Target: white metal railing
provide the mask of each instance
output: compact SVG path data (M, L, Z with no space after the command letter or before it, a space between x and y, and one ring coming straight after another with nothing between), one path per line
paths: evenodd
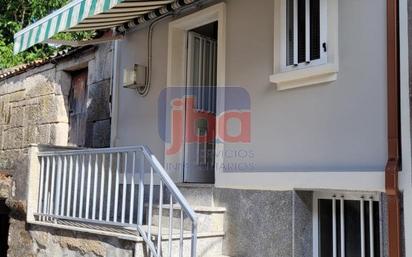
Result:
M190 257L196 257L197 229L197 220L194 212L176 186L157 159L146 146L99 149L90 149L32 152L31 166L29 182L28 221L44 222L44 224L57 223L62 220L92 224L107 225L136 231L136 234L142 237L146 244L149 255L157 257L168 256L184 257L184 243L185 235L190 241ZM169 215L167 224L162 224L162 213L164 209L168 210ZM187 220L191 222L191 231L183 231ZM180 220L176 221L174 215L178 210L180 214ZM33 194L38 194L35 202Z

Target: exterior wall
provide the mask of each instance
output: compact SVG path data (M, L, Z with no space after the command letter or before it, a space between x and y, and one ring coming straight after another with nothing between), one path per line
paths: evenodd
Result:
M76 257L102 257L106 256L115 257L133 257L134 247L134 243L129 241L112 238L91 234L67 231L68 230L53 229L41 226L32 226L30 230L30 234L33 239L33 250L37 254L33 256L44 257L55 257L59 256Z
M116 146L137 145L148 145L152 151L160 161L164 160L164 143L161 139L158 133L158 98L162 90L166 87L167 61L167 39L168 29L167 22L161 22L156 26L153 36L153 68L151 89L146 97L142 98L134 90L122 88L122 72L125 68L130 69L136 64L140 64L147 65L147 27L134 33L128 34L124 41L119 42L118 65L119 80L116 81L119 92L118 98L119 102L117 115L118 123L115 144Z
M225 215L225 237L223 251L224 254L229 256L262 257L270 256L283 257L312 257L313 255L313 236L313 213L314 209L313 204L313 191L278 191L244 190L217 188L213 190L214 205L224 207L228 210ZM387 239L387 216L386 199L383 193L380 206L381 212L381 218L380 225L381 237L380 248L381 252L380 256L384 257L388 257Z
M52 64L39 68L41 69L25 77L20 76L3 82L0 86L1 95L0 98L0 105L2 106L0 131L1 135L0 147L1 151L0 155L1 160L0 165L3 170L11 170L13 177L17 184L16 198L20 200L25 199L25 186L26 172L23 172L17 168L25 158L27 152L27 148L31 143L64 145L67 143L68 127L68 120L66 111L65 98L63 93L65 88L54 82L56 72Z
M88 125L90 145L97 147L108 146L110 141L110 108L109 104L111 71L111 46L107 45L97 49L91 49L59 59L54 63L46 64L10 78L0 81L0 170L4 170L9 176L0 176L0 198L6 199L6 203L11 210L10 220L8 256L14 257L29 256L46 256L42 252L40 243L41 239L54 237L53 231L45 228L39 240L36 233L26 226L26 212L28 160L28 147L32 144L42 144L63 146L67 145L69 125L68 120L68 97L71 85L70 72L89 66L88 90ZM74 239L67 239L63 244L67 247L82 244ZM52 254L47 256L61 256Z
M226 85L244 87L251 97L252 127L252 142L248 144L225 144L225 152L244 150L253 151L253 156L248 160L252 165L251 169L216 174L216 186L221 187L278 190L290 190L296 188L321 188L384 191L384 169L387 154L386 135L386 9L384 0L339 1L339 35L340 57L338 80L332 83L279 92L269 81L269 77L273 72L274 0L261 0L250 9L250 0L227 0L226 58ZM155 30L153 40L153 82L148 97L140 98L135 92L121 87L121 78L117 81L119 92L118 129L116 145L148 144L159 159L164 159L164 143L158 135L157 104L159 93L166 87L168 43L168 25L169 19L158 24ZM146 64L147 58L146 40L147 28L142 28L135 32L127 34L127 39L119 43L119 67L118 72L120 77L124 68L130 68L135 63ZM240 160L227 158L224 162L229 164Z
M294 256L307 257L312 256L312 194L309 192L298 192L288 191L278 192L246 190L226 189L216 189L214 193L215 203L218 206L223 206L227 208L225 216L225 230L226 234L224 244L224 254L230 256L243 256L247 257L260 256L275 256L279 257ZM250 242L253 237L253 243Z
M88 63L89 74L88 79L88 94L87 115L86 138L86 145L93 148L110 147L110 141L111 118L110 103L111 90L112 64L112 44L101 45L95 55L95 58Z

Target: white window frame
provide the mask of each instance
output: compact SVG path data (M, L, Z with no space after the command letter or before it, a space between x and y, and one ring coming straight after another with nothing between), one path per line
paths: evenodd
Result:
M341 191L318 191L313 193L313 253L313 257L319 257L319 209L318 211L319 205L318 201L321 199L333 200L334 198L338 200L342 199L346 200L350 200L361 201L363 198L365 202L370 200L379 202L381 205L381 194L378 192L363 192ZM382 253L382 246L381 249L381 256L383 256ZM380 217L382 217L382 213L380 213ZM343 230L341 230L341 233L344 233ZM380 234L382 238L382 233L380 233Z
M320 84L334 81L337 79L338 67L338 0L320 0L320 44L327 43L327 52L324 52L321 44L321 58L310 62L309 64L305 63L301 63L297 65L287 65L286 58L287 37L286 26L286 0L275 0L275 5L274 48L274 73L270 77L270 81L276 85L278 90L283 90L312 85ZM295 53L294 58L297 58L297 43L295 45ZM294 42L297 42L297 34L296 32ZM306 18L309 19L308 8ZM308 49L309 40L306 40ZM310 26L308 21L305 26ZM309 38L309 32L305 37ZM297 0L294 1L296 6ZM307 51L307 59L309 54Z

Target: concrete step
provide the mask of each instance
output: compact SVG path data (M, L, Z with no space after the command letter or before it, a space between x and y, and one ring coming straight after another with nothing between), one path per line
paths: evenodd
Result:
M169 227L164 227L162 226L161 230L162 240L167 241L170 237L174 240L176 239L180 239L181 232L180 229L174 228L173 227L171 231L170 232ZM224 232L198 232L197 237L200 238L207 238L218 237L220 238L224 236ZM150 234L155 237L157 237L159 233L159 227L154 225L152 225L150 229ZM190 239L192 235L192 234L190 230L185 230L184 228L183 233L183 238L186 239ZM149 229L148 226L143 226L143 228L147 233Z
M222 252L223 242L224 233L210 232L199 232L197 235L197 256L200 257L221 256ZM170 238L169 229L162 226L162 237L161 244L163 256L168 256L169 250L170 249L169 244L171 240L172 257L179 257L180 237L180 229L172 229ZM183 236L183 256L190 256L191 244L191 231L184 231ZM144 253L146 251L144 243L137 245L138 249L137 257L145 257ZM159 231L159 227L153 226L151 228L151 234L154 239L156 239ZM147 231L148 229L147 227L143 228Z
M224 232L224 215L227 209L220 207L196 206L192 206L198 218L198 232ZM176 204L177 205L173 205L172 226L174 228L180 229L181 215L181 206ZM169 227L170 219L169 212L170 214L170 205L163 205L162 212L162 227ZM152 214L152 221L154 225L159 225L159 206L154 204ZM183 224L184 230L191 230L191 222L188 217L184 217L184 221Z
M214 185L210 184L205 184L183 183L179 183L177 185L179 189L190 205L197 206L214 206L213 193L214 189Z

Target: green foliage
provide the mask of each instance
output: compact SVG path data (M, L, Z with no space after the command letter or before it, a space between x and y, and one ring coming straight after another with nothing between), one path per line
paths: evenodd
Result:
M59 50L61 50L47 45L36 45L25 51L16 55L13 54L13 44L14 34L23 28L47 15L53 11L65 5L65 4L71 0L0 0L0 69L11 67L20 64L47 57ZM82 32L84 33L61 33L55 36L59 39L72 40L79 40L92 37L91 33Z

